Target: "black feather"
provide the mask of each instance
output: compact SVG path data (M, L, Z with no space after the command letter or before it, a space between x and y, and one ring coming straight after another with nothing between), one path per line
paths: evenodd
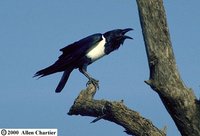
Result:
M61 92L65 85L70 75L70 73L74 70L72 69L68 69L66 70L65 70L58 85L55 91L57 93Z

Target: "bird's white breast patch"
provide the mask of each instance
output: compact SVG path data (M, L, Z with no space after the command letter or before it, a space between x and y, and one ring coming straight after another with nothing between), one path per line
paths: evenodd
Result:
M104 46L106 42L106 40L102 34L102 40L98 43L97 44L94 48L89 51L86 55L88 58L92 59L92 61L97 61L95 60L99 59L105 55L104 49L105 51L105 46Z

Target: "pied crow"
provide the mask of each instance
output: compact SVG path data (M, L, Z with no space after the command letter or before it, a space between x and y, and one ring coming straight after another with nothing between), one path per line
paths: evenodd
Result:
M59 83L55 91L56 93L61 92L65 85L68 79L70 74L73 70L78 68L80 72L86 76L89 80L87 84L92 83L97 88L99 88L98 83L99 81L91 77L89 73L87 71L87 66L91 64L95 61L101 58L106 55L110 54L113 51L119 48L122 43L126 40L124 39L132 39L132 38L124 34L134 29L130 28L125 29L117 29L109 31L103 34L99 33L94 34L82 39L67 46L59 50L62 52L62 53L54 64L35 73L34 77L39 76L39 78L42 77L58 72L63 72L63 74Z

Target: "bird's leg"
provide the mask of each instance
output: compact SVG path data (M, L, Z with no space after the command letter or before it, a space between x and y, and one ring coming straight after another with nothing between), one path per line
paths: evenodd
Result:
M87 71L87 67L83 67L79 68L79 71L86 76L89 80L86 85L88 86L91 82L98 90L99 88L99 81L91 77L89 73Z
M89 80L86 85L88 86L88 85L92 83L98 90L99 88L99 80L93 79L95 78L90 77Z

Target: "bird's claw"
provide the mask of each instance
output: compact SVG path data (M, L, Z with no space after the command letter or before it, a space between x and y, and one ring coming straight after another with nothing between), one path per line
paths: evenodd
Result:
M99 89L99 80L93 79L95 78L90 78L86 85L87 87L89 84L93 84L95 87L95 88Z

